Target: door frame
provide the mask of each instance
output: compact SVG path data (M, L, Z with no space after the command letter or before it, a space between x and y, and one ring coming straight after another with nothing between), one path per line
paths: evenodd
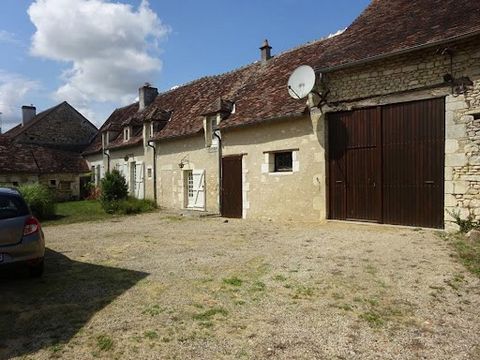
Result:
M380 181L380 206L381 206L378 223L384 224L384 212L383 208L384 198L384 189L383 185L384 181L384 156L383 145L384 141L383 136L383 110L386 106L413 103L424 101L431 101L443 99L445 103L443 117L443 132L444 150L447 138L446 135L446 118L447 100L446 95L441 95L437 96L429 96L416 99L408 99L383 103L373 106L361 106L346 110L330 111L326 113L325 120L325 138L326 142L325 155L326 162L325 171L326 196L325 197L326 218L329 220L338 220L332 218L331 199L331 186L330 155L331 149L330 126L329 115L345 112L351 112L364 109L372 109L376 108L378 112L377 116L380 116L379 125L379 135L380 147L379 145L380 173L378 174ZM445 168L445 157L443 160L443 172ZM337 219L340 221L352 221L347 219ZM445 187L443 191L442 202L445 195ZM364 223L369 221L360 220ZM346 197L344 202L347 202ZM445 203L443 207L445 210Z
M239 159L241 168L241 177L240 182L241 186L240 193L242 200L240 205L241 207L241 215L234 218L244 218L244 204L245 196L244 191L245 185L243 175L244 161L243 157L247 154L242 153L240 154L234 154L222 156L221 160L222 168L221 174L222 174L220 186L220 205L221 203L220 212L221 216L225 216L224 211L225 202L224 193L223 181L225 173L223 163L224 159Z
M205 169L183 169L182 173L183 181L183 208L187 210L198 211L206 211L206 186ZM196 170L202 172L202 176L201 180L203 189L202 188L203 194L203 206L201 207L189 206L189 174L192 174L193 188L194 190L195 188L194 184L195 178L193 174Z

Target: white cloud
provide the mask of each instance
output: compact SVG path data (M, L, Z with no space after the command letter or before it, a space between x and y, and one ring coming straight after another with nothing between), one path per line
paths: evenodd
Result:
M27 11L32 22L37 27L32 39L31 53L36 56L69 63L71 67L60 76L65 83L57 89L54 96L57 101L65 100L86 111L96 103L111 102L117 104L124 104L134 100L138 87L147 81L152 81L160 72L162 64L159 55L158 42L168 35L169 28L162 23L157 15L150 7L148 1L143 0L137 9L130 5L102 0L35 0Z
M0 70L0 111L2 114L2 131L7 130L20 122L21 116L21 106L26 104L24 102L29 93L39 88L38 82L26 78L17 74L13 74Z
M0 43L6 43L15 44L19 44L19 41L14 34L5 30L0 30Z

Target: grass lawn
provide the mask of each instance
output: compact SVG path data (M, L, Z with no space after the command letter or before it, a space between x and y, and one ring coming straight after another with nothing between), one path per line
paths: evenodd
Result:
M42 221L43 226L53 225L68 224L90 221L102 220L114 217L114 215L108 214L103 210L99 201L93 200L85 200L81 201L75 201L59 203L56 206L56 215L55 219Z

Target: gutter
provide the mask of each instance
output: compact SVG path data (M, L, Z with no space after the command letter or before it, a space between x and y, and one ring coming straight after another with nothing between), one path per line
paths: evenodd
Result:
M221 130L217 129L213 131L213 135L218 139L218 175L219 193L218 191L219 196L218 200L220 216L222 213L222 184L223 176L222 155L222 141L220 131Z
M156 205L157 203L157 185L156 187L157 179L156 159L156 152L155 141L153 140L148 140L147 142L147 146L152 148L153 150L153 187L154 199Z
M452 37L447 39L437 41L430 43L415 46L401 50L375 56L360 60L357 60L352 62L328 67L318 68L314 69L316 73L326 73L347 68L360 65L379 60L381 60L395 56L405 54L411 52L449 43L449 42L463 40L472 37L476 35L480 35L480 29L470 33Z
M103 149L103 153L106 157L107 155L107 172L110 173L110 155L107 151L106 148L104 151Z

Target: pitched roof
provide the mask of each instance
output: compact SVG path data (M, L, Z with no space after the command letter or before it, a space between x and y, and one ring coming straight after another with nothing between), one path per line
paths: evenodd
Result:
M306 111L305 100L293 100L288 94L286 86L290 73L300 65L305 64L322 71L337 67L351 65L363 61L368 61L384 56L389 56L424 46L433 45L474 34L480 34L480 24L477 20L480 16L480 2L470 0L424 0L412 2L411 0L373 0L364 12L341 34L330 38L318 40L278 55L264 63L257 62L231 72L215 76L205 77L158 95L153 103L137 116L163 110L172 112L170 119L154 138L158 140L195 134L203 130L203 116L218 105L218 98L234 102L236 111L223 120L220 126L226 128L241 126L279 118L285 118L302 115ZM139 109L137 103L115 111L106 122L120 124ZM132 146L141 142L141 133L125 144L117 139L112 146ZM102 144L97 142L87 150L93 152L100 151Z
M99 130L97 134L94 138L91 143L83 153L84 155L93 154L102 151L102 133L107 130L115 132L120 132L121 130L122 123L126 121L133 115L137 112L138 108L138 103L134 103L127 106L120 108L115 109Z
M45 118L52 114L57 110L63 107L68 107L72 109L82 117L84 121L86 121L92 128L97 129L95 125L94 125L65 100L63 102L39 113L29 122L24 126L21 123L7 131L2 135L8 136L6 137L14 138L21 134L25 131L34 126Z
M332 44L324 53L320 54L316 65L317 69L336 67L361 61L372 60L379 57L396 54L417 48L433 45L480 33L480 24L478 20L480 13L480 2L469 0L373 0L370 4L352 24L341 35L337 36Z
M24 144L12 142L6 137L0 135L0 173L22 173L37 174L60 173L85 173L89 171L88 165L84 159L77 153L75 153L44 147L38 145Z

